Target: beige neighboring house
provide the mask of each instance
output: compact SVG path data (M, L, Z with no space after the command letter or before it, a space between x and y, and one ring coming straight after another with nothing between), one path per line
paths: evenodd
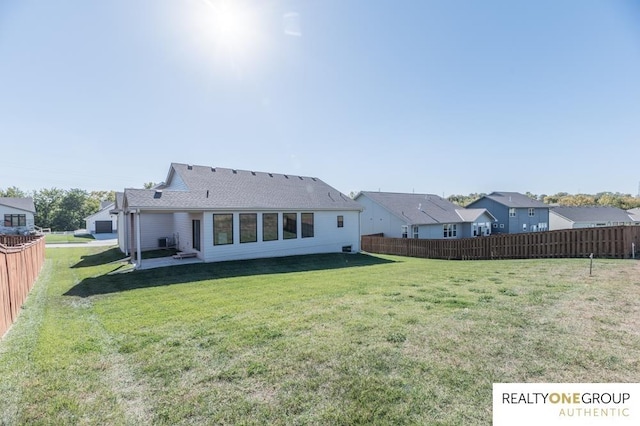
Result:
M102 201L99 211L85 218L86 228L87 232L92 234L99 233L113 233L117 232L118 221L118 217L110 212L115 206L115 202L106 201Z
M36 212L33 198L29 197L25 198L0 197L0 217L4 218L0 229L0 234L25 234L34 231L35 227L35 222L34 217Z

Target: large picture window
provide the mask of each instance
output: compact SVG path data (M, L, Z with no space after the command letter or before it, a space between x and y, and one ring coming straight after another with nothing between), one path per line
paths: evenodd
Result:
M257 214L253 213L249 213L245 214L239 214L240 228L240 243L257 242Z
M262 215L263 231L263 241L271 241L278 240L278 213L265 213Z
M301 216L302 229L301 230L302 238L314 237L314 213L302 213Z
M297 238L297 213L283 213L283 239L293 239Z
M13 227L26 226L26 215L22 214L5 214L4 217L4 226L7 227Z
M214 214L213 217L214 239L214 245L218 245L233 244L233 214Z

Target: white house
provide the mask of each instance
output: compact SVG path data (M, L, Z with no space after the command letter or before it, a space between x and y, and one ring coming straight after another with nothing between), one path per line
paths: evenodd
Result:
M466 209L436 195L430 194L418 194L362 191L354 199L364 207L361 216L361 231L362 235L378 234L382 233L387 237L397 238L452 239L467 238L490 235L491 231L491 224L496 220L485 208L471 209Z
M110 211L115 208L115 203L107 201L105 202L101 202L100 210L97 212L85 218L86 230L91 233L110 233L117 232L118 222L117 215L111 213Z
M558 206L550 209L549 222L550 220L550 230L571 229L579 228L596 227L616 226L623 225L627 226L636 224L630 213L618 208L609 206Z
M333 252L356 252L360 251L359 216L361 208L359 204L317 178L173 163L170 167L166 182L154 189L125 189L113 212L123 216L125 226L118 226L119 239L124 243L123 252L134 254L138 260L142 251L172 246L183 252L191 253L206 262Z
M0 197L0 217L4 218L0 229L0 234L23 234L33 231L35 226L34 216L36 212L34 202L31 197L24 198Z

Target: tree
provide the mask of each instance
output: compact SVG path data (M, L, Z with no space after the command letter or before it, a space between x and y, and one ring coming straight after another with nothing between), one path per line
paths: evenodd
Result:
M85 223L84 218L93 213L91 210L95 209L95 201L92 203L86 203L90 196L86 191L79 189L72 189L66 192L54 217L52 229L61 230L74 230L84 228Z
M27 193L14 186L10 187L5 190L0 189L0 197L19 198L24 198L28 197Z
M36 209L35 220L35 224L41 227L54 229L54 219L58 213L62 201L65 196L65 191L57 188L52 188L50 189L42 189L33 193L34 203Z
M151 189L157 185L156 183L152 182L147 182L143 185L145 189Z

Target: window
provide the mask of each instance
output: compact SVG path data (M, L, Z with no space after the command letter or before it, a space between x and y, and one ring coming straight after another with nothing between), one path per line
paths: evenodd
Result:
M218 245L233 244L233 214L214 214L213 217L214 241L214 245Z
M7 227L13 227L26 226L26 215L22 214L5 214L4 217L4 226Z
M304 238L314 237L314 213L301 213L301 222L302 226L301 233L301 237Z
M338 215L337 218L337 227L340 228L344 227L344 219L343 215Z
M516 209L514 208L509 208L509 217L516 217Z
M443 234L444 238L452 238L457 236L457 225L455 224L444 224L443 227Z
M414 240L419 238L419 226L414 225L413 227L412 225L412 231Z
M271 241L278 240L278 213L265 213L262 215L263 227L263 241Z
M528 215L531 217L535 216L535 208L529 208L528 211Z
M408 238L408 226L404 225L402 227L402 238Z
M297 238L297 213L283 213L283 239L293 239Z
M244 213L239 215L240 231L240 243L257 242L257 213Z

